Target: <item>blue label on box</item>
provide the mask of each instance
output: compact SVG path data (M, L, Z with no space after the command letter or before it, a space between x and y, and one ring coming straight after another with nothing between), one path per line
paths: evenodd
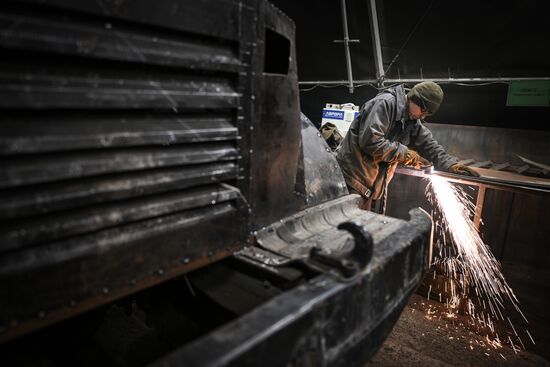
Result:
M332 110L327 109L323 109L323 111L322 118L335 119L339 120L343 120L344 118L344 111Z

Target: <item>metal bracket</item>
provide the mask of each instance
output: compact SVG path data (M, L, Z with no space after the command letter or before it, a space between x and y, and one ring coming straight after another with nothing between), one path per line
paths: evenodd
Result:
M307 262L315 268L320 268L326 271L335 270L343 277L347 279L351 278L363 270L368 264L372 258L373 252L373 240L371 235L360 225L353 222L345 222L338 225L338 229L342 230L346 230L352 234L354 243L353 249L344 256L334 256L323 253L322 249L315 247L311 248Z

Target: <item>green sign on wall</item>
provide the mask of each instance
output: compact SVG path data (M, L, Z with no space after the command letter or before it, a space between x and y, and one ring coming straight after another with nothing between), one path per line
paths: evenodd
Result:
M511 81L508 87L507 106L539 106L548 107L550 104L550 81Z

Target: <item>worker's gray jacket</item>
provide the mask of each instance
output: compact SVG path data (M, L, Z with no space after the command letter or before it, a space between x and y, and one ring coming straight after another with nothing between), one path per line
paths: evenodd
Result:
M393 176L397 164L404 161L409 147L415 150L423 157L431 161L438 170L447 170L453 164L458 162L457 158L447 154L444 148L437 143L429 129L424 126L420 120L409 120L406 104L406 94L403 85L387 89L364 104L359 115L352 123L338 151L337 158L347 184L362 195L378 200L382 196L384 185L384 176L387 170L386 185Z

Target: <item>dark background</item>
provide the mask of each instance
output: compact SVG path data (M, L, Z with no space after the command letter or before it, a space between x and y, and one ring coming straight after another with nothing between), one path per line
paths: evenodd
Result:
M547 0L531 0L504 2L492 0L482 2L471 0L456 2L421 0L400 1L384 0L377 3L384 69L386 69L404 44L403 49L387 73L386 78L421 78L421 70L424 78L456 78L491 77L550 77L550 32ZM346 80L347 75L343 43L333 43L337 39L343 39L341 4L339 0L322 1L271 0L274 4L291 17L296 24L296 40L299 81ZM505 82L486 85L469 85L441 84L447 97L436 115L428 118L427 122L526 129L550 130L550 107L506 107L506 101L508 86ZM354 80L375 79L375 71L368 10L368 0L347 0L348 29L350 39L360 39L360 43L350 44ZM326 103L341 103L352 102L360 106L378 92L374 87L367 85L356 88L354 93L350 94L347 86L324 86L301 85L301 109L316 124L320 123L322 109Z

